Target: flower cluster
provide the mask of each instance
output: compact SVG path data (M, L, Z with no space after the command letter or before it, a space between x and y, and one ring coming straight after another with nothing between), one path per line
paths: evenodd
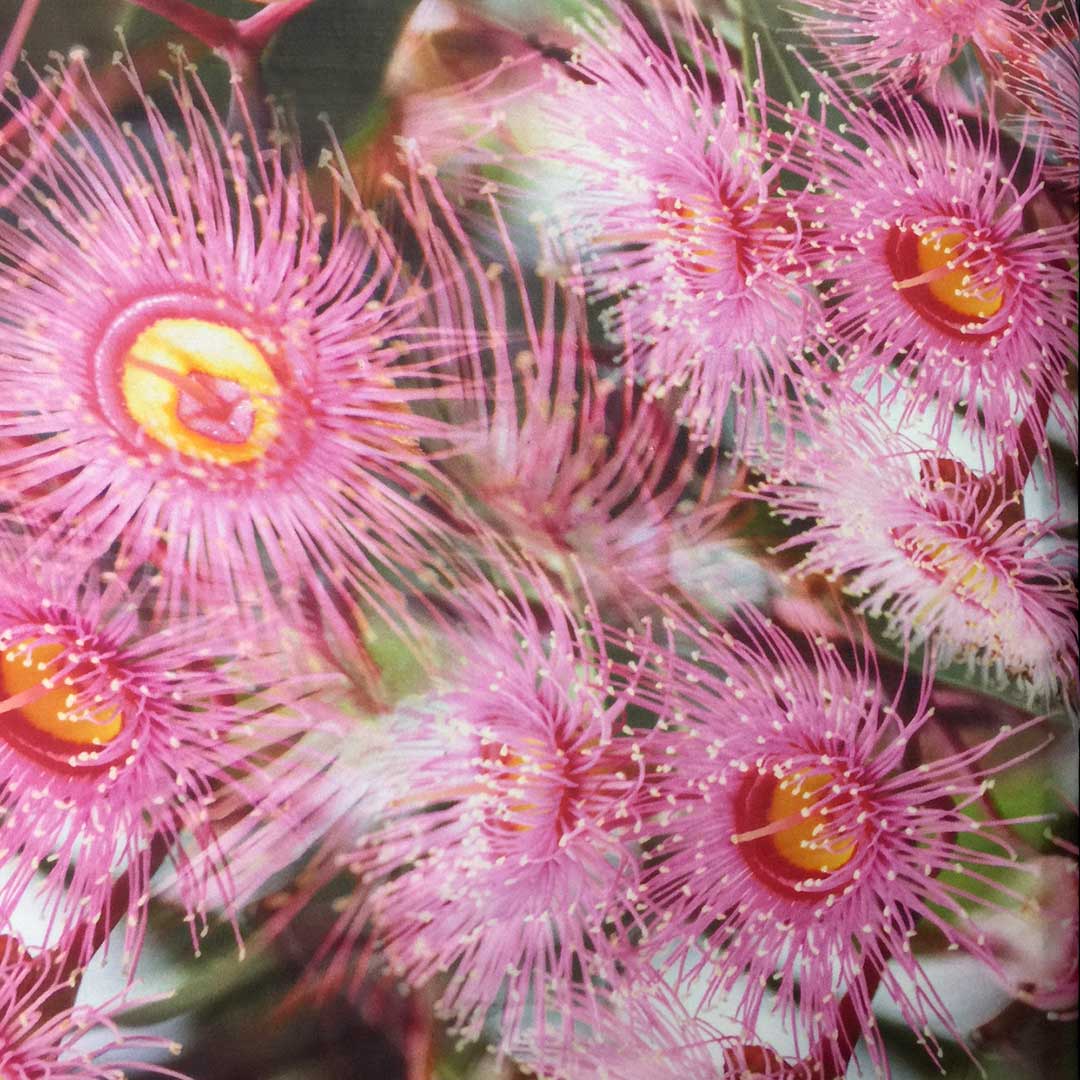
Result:
M279 113L263 84L328 13L310 0L279 0L232 20L184 0L132 0L214 55L206 83L185 51L154 76L139 45L104 70L80 51L42 71L16 63L38 3L24 0L0 54L0 1076L89 1080L160 1066L161 1039L119 1035L121 997L89 1005L87 967L117 952L130 981L178 927L196 953L180 1005L222 1003L214 1040L257 1000L285 1032L305 1008L322 1010L312 1029L375 1024L390 1053L369 1061L358 1039L297 1070L322 1075L433 1075L441 1053L465 1076L479 1047L549 1080L756 1076L834 1080L865 1061L880 1075L914 1042L944 1071L1024 1009L1042 1038L1076 1007L1075 854L1051 781L1076 764L1076 468L1076 3L1020 0L806 0L792 13L768 0L719 12L690 0L584 0L564 27L541 6L514 26L455 0L423 0L387 61L378 103L355 101L354 125L310 146L307 86ZM973 1019L939 972L946 960L991 989L993 1008ZM274 1037L256 1049L229 1037L230 1076L279 1073ZM198 1075L213 1054L196 1024L179 1067ZM217 922L258 959L241 969L218 943ZM229 66L227 110L212 64Z

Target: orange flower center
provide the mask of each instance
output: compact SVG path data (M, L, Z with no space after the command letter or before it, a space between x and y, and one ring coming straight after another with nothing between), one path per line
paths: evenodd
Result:
M932 230L921 235L908 228L893 227L886 241L885 255L894 278L894 286L922 318L940 330L957 337L967 338L987 333L980 326L998 314L1006 299L1002 267L985 247L976 246L960 231Z
M802 871L828 873L840 868L850 861L855 851L855 843L851 839L838 842L828 836L828 818L823 810L814 808L819 802L818 792L832 783L832 777L823 773L809 774L799 773L776 784L766 815L770 823L791 821L784 828L771 834L770 839L778 855L792 866Z
M686 271L701 274L716 274L725 260L729 259L737 263L740 255L739 244L733 240L727 241L722 252L717 246L717 234L724 226L724 214L731 215L725 207L712 205L710 199L699 197L691 204L670 198L660 199L660 206L672 239L684 249L680 257L680 267Z
M485 767L482 781L484 788L500 802L503 815L491 821L492 826L498 830L513 832L526 832L536 823L530 819L537 809L536 803L527 800L544 773L551 773L553 765L545 760L539 764L504 747L492 757L486 751L483 755ZM507 794L522 800L506 803ZM542 746L538 740L524 740L536 747Z
M64 743L85 747L103 746L118 737L124 727L119 710L98 701L85 702L75 688L81 673L78 666L64 674L66 647L59 643L33 645L23 642L0 654L0 701L30 692L31 696L16 710L31 728Z
M979 280L968 263L956 257L954 253L965 244L963 235L957 232L931 232L919 239L916 259L919 270L927 276L927 287L934 298L959 315L981 320L989 319L999 311L1003 302L1003 292L999 287Z
M790 899L808 899L844 889L847 879L831 877L856 857L861 830L850 825L853 811L859 811L852 794L842 789L838 793L836 777L828 772L797 771L780 779L770 770L748 775L735 800L735 829L730 841L737 846L749 869L771 890Z
M144 432L169 449L195 459L219 465L228 465L260 459L278 435L281 387L263 351L238 329L203 318L159 318L139 333L122 360L121 393L129 414Z

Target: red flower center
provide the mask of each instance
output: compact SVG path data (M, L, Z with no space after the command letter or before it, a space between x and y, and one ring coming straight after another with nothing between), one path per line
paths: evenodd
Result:
M807 881L822 882L849 863L857 851L858 835L851 833L840 819L847 817L852 805L851 795L838 785L831 773L798 771L779 780L772 772L750 774L736 799L736 834L732 837L755 875L773 890L787 896L807 895L801 888ZM844 885L838 881L835 890L816 886L812 895L839 890Z
M993 254L985 245L975 245L961 232L936 230L918 234L913 229L894 226L886 238L885 255L894 278L894 285L920 317L945 333L966 339L987 334L983 326L1001 310L1005 299L1003 271Z

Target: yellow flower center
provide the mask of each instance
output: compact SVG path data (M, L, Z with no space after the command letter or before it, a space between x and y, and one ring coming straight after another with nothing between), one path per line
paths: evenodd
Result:
M248 338L230 326L195 318L159 318L140 333L122 360L121 393L131 417L149 435L167 448L199 460L225 466L261 458L277 435L281 386L261 350Z
M999 287L976 281L976 277L968 263L955 258L954 252L963 247L965 239L961 233L934 231L919 237L916 255L918 269L925 277L926 285L934 299L956 314L978 320L987 320L999 311L1003 302L1003 292Z
M779 857L798 869L813 872L828 873L843 867L852 857L855 851L855 841L838 842L830 834L826 811L814 808L819 802L818 793L833 781L828 774L818 773L809 775L799 773L778 783L773 791L767 814L768 822L773 823L794 819L790 825L769 835Z
M901 546L914 565L947 586L954 595L961 599L971 601L990 613L994 611L993 604L1002 583L1001 575L985 562L965 551L960 543L921 537L905 538Z
M88 747L108 744L121 733L123 726L122 716L115 708L94 703L98 707L86 707L74 689L76 671L62 676L65 647L58 642L33 646L24 642L0 655L0 700L40 688L40 692L18 708L18 713L34 729L66 743Z

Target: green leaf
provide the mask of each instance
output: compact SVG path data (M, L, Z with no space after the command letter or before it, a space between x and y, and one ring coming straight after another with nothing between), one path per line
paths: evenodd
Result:
M1001 702L1027 716L1040 715L1056 716L1065 712L1065 701L1052 700L1048 702L1038 699L1033 703L1028 693L1015 679L1002 684L990 680L977 669L971 671L964 661L953 662L935 667L934 678L936 684L972 692ZM906 663L911 672L921 672L925 665L925 647L913 648L905 658L904 649L890 629L890 624L884 616L866 616L865 621L875 648L878 652L900 664ZM858 603L852 598L852 610Z
M402 29L415 4L415 0L318 0L287 24L273 42L263 64L269 92L294 107L307 161L314 160L327 140L323 116L341 139L346 139L368 123L370 110L379 106L379 95L385 69Z
M761 78L769 95L777 101L798 104L804 91L814 95L818 89L815 79L789 48L804 43L797 30L797 24L787 6L778 0L741 0L741 14L745 68L748 82ZM760 50L760 67L755 42Z
M265 980L276 968L274 957L268 951L253 952L242 958L235 956L211 956L190 960L177 969L179 988L170 997L131 1009L121 1014L119 1021L123 1026L140 1027L158 1023L191 1013L206 1012L243 991Z

